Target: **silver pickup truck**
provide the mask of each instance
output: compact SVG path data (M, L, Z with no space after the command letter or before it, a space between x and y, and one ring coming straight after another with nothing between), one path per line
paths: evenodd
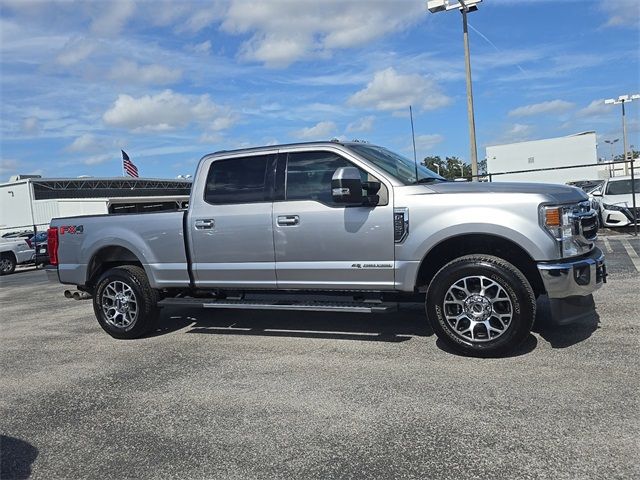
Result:
M586 195L578 189L561 185L448 182L428 169L382 147L364 143L317 142L217 152L202 158L195 174L188 211L139 214L105 215L53 219L49 230L50 276L93 297L94 312L102 328L115 338L138 338L153 329L161 306L172 305L248 309L307 310L337 312L386 312L405 302L425 302L426 316L436 334L459 352L477 356L503 355L519 345L529 333L536 315L536 297L548 295L552 321L565 324L594 311L592 293L607 279L603 255L595 245L598 221Z

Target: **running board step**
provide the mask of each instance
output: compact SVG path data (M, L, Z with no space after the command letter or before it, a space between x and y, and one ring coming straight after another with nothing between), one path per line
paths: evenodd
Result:
M322 301L306 301L276 300L272 301L256 300L222 300L195 298L167 298L157 304L162 307L169 306L178 306L202 308L225 309L279 310L300 311L339 312L364 313L385 313L397 310L397 303L372 302Z

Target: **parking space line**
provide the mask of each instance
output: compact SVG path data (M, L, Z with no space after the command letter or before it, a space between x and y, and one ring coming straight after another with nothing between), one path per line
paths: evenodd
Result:
M603 238L603 241L605 249L607 253L613 253L613 251L610 244L608 239L607 238Z
M623 246L627 252L637 272L640 272L640 258L631 245L626 239L621 239L620 241Z

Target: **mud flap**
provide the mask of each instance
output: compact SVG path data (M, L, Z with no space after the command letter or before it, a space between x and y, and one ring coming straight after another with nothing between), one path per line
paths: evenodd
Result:
M574 296L563 298L548 299L550 316L547 322L553 325L565 325L577 322L586 321L596 316L595 304L592 294L584 296Z

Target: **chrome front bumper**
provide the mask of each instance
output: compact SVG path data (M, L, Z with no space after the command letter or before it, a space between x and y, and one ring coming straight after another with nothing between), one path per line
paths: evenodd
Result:
M541 262L537 265L549 298L554 299L578 296L587 296L602 286L606 281L607 276L604 255L600 249L594 248L589 256L573 260L550 262Z

